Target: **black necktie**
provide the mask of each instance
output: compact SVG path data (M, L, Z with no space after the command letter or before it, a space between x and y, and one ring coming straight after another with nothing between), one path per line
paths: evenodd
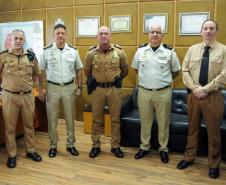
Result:
M208 76L209 60L209 53L210 45L209 47L208 45L204 47L204 52L202 58L200 70L199 83L203 86L205 86L208 82Z

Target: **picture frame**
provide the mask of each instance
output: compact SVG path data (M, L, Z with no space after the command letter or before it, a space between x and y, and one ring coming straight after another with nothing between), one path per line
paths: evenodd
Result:
M76 37L96 37L98 29L99 29L100 23L100 16L81 16L76 18Z
M143 17L143 33L148 33L151 26L151 25L157 23L155 24L160 24L162 28L163 33L167 33L168 31L168 13L153 13L151 14L144 14Z
M179 13L179 35L200 35L202 25L205 20L210 18L210 12L191 12L187 13Z
M130 32L131 32L131 15L117 15L115 16L109 16L109 26L112 33Z
M36 55L36 56L38 60L43 50L44 44L44 35L43 24L43 20L38 20L36 21L30 21L18 22L14 22L0 23L0 50L3 51L3 50L11 48L13 43L12 42L12 31L16 29L20 29L20 30L24 31L26 39L24 46L24 49L32 49Z

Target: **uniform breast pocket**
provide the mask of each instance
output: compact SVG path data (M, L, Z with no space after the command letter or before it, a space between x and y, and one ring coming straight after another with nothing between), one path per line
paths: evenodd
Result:
M48 68L51 69L56 69L57 65L57 61L53 60L49 60L48 63Z
M5 70L10 73L11 72L13 72L17 70L17 65L16 65L13 63L6 63L4 69Z
M193 58L195 59L192 58L189 62L189 69L191 70L195 70L199 67L201 59L202 58Z
M119 59L113 59L111 62L111 66L112 70L118 70L119 68Z
M95 60L93 61L92 62L92 70L95 72L100 72L102 68L104 69L103 65L100 64L102 63ZM101 66L102 66L102 67L101 68Z
M69 67L70 68L74 68L75 66L75 58L67 58L67 63Z
M33 73L34 64L32 63L26 63L25 66L25 72L30 75L34 74Z
M218 75L221 69L222 64L222 60L219 56L219 58L215 58L210 61L210 64L209 69L212 75L213 73L214 77L216 75Z
M145 65L147 65L147 61L145 60L141 61L140 60L140 64L139 67L141 69L143 69L148 66Z
M169 61L166 59L168 58L160 60L157 61L157 65L159 66L159 70L162 71L168 70L169 66Z

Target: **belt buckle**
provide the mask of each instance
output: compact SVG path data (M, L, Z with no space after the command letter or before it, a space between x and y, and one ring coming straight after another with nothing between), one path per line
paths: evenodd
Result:
M64 86L64 82L63 84L61 81L60 86Z
M104 87L107 88L108 86L107 82L106 84L105 82Z
M153 87L152 91L158 91L158 89L154 88Z
M25 93L22 91L21 90L19 94L22 95Z

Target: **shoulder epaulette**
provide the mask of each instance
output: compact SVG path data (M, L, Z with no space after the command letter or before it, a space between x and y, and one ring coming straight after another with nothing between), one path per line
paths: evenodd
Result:
M5 50L0 52L0 54L8 52L8 49Z
M27 54L29 61L33 61L36 57L35 54L31 48L30 48L26 50L27 52Z
M147 43L139 45L139 48L141 48L146 46L150 43Z
M68 44L68 46L76 50L78 49Z
M53 44L50 45L45 47L44 46L44 50L49 48L53 46Z
M94 45L96 46L92 46L87 50L89 51L94 49L98 46Z
M115 47L119 49L122 50L122 47L116 44L114 44L114 48Z
M165 48L170 49L168 50L172 50L175 49L171 46L164 43L163 46Z

